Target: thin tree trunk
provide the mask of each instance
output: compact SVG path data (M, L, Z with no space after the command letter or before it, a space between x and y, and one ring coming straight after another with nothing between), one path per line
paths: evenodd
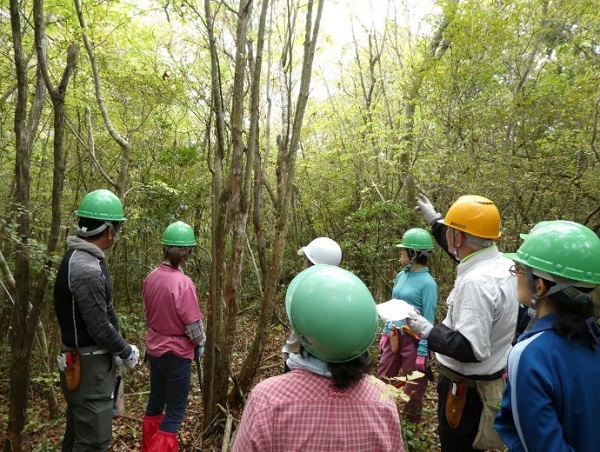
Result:
M72 42L67 49L67 62L57 89L51 79L47 64L47 44L44 19L44 5L43 0L34 0L35 41L39 67L52 102L54 115L53 177L52 194L52 218L46 250L46 260L41 270L33 298L32 316L39 318L46 292L48 281L53 265L52 255L56 250L60 234L61 218L61 200L63 192L63 182L65 178L65 160L63 148L65 129L65 110L64 106L69 80L75 68L78 54L78 46ZM39 322L37 332L42 359L48 372L54 364L50 361L43 324ZM55 418L58 414L56 396L51 385L45 393L49 406L49 411Z
M278 172L278 191L279 209L277 213L276 226L274 237L271 267L265 283L265 291L261 300L261 307L259 321L251 347L238 376L239 389L244 393L248 392L260 364L263 349L268 333L281 272L287 234L288 215L291 202L292 185L295 171L296 156L299 147L301 130L306 106L308 99L313 63L324 0L318 0L316 15L313 18L313 9L314 1L310 0L306 5L307 9L305 29L304 54L299 92L290 130L291 136L289 140L280 140L280 143L289 143L289 146L281 146L279 150L284 167Z
M206 430L218 413L218 401L223 399L223 384L227 388L228 376L223 380L221 371L219 367L223 365L220 347L220 341L224 331L222 324L222 277L225 266L224 257L225 249L227 224L226 207L229 194L222 191L223 179L223 167L225 158L226 146L225 140L226 132L217 46L213 26L213 14L211 10L210 0L204 0L205 17L211 61L211 88L212 110L214 121L215 145L212 165L211 252L211 264L208 300L206 316L207 320L207 345L204 358L205 389L203 400L203 425ZM210 124L207 124L207 134L210 134Z
M81 29L83 42L90 61L94 80L94 84L97 103L101 113L107 130L112 138L121 147L121 165L116 182L106 177L107 182L113 185L119 198L123 200L127 190L127 183L128 169L131 151L131 144L114 128L107 108L104 102L100 76L93 47L89 39L87 32L87 26L82 12L81 5L79 0L74 0L75 5Z
M28 90L27 67L22 45L20 13L18 0L10 0L10 12L15 66L17 82L17 91L14 123L16 156L15 160L16 182L15 202L17 219L17 232L19 239L16 245L15 256L15 289L14 298L15 302L11 326L11 355L9 376L11 388L9 399L9 413L6 436L3 447L5 451L22 451L22 432L25 425L28 399L27 394L30 380L31 364L31 353L35 328L38 322L35 313L29 314L31 294L31 275L28 244L30 229L30 156L33 139L40 119L45 93L45 87L39 67L36 73L36 85L33 100L28 114Z
M252 9L252 0L240 0L237 17L235 68L231 119L232 133L232 150L228 181L225 188L230 195L227 211L231 219L231 251L224 283L224 293L225 311L224 326L226 331L235 331L241 284L241 278L245 249L245 238L248 216L250 195L249 190L251 178L246 172L252 170L252 164L247 168L244 159L251 161L252 152L248 151L243 140L244 132L244 116L245 86L247 62L248 26L250 21ZM219 381L225 381L229 376L233 350L233 334L224 334L221 343L222 360L220 368ZM217 401L223 405L226 400L227 394L226 390L219 395L223 398ZM238 388L233 388L236 395ZM227 384L222 387L227 389Z

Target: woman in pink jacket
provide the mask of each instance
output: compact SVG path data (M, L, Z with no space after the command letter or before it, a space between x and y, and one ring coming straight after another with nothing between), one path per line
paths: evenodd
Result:
M195 286L192 280L183 273L183 267L190 255L196 243L193 231L189 225L179 221L167 226L161 242L163 246L163 261L143 281L142 294L145 306L147 324L146 339L146 349L150 367L150 394L142 426L142 452L175 452L178 448L178 444L176 432L184 417L187 404L191 375L191 361L195 353L202 355L205 343L205 335Z

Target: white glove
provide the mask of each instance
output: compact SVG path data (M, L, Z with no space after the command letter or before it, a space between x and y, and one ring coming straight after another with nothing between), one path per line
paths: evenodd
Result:
M428 337L433 327L433 325L424 317L420 315L415 313L411 313L410 317L407 319L407 323L411 330L419 336L424 339Z
M139 358L139 354L140 356L139 350L135 345L131 345L131 352L129 356L127 358L123 360L123 362L127 368L132 369L138 364Z
M432 225L438 220L442 218L441 214L437 212L432 204L426 196L422 194L419 194L415 211L421 215L425 221Z

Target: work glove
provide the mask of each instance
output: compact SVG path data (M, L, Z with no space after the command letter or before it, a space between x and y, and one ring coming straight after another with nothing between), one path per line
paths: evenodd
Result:
M123 359L123 364L129 369L133 369L138 364L140 353L139 354L139 349L134 345L130 345L131 349L131 351L127 358Z
M412 312L407 320L406 319L407 323L413 332L423 339L426 339L429 335L430 331L432 330L433 326L426 318L420 315L415 312Z
M424 373L425 371L426 356L417 355L416 362L416 364L417 370Z
M417 204L414 210L421 215L425 221L432 225L438 220L442 218L441 214L437 212L432 204L426 196L422 194L418 194Z
M205 350L204 347L199 346L194 348L194 360L199 360L203 355Z

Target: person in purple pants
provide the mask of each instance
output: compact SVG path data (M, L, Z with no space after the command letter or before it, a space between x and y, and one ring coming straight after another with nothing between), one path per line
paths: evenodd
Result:
M401 244L397 245L401 250L400 262L403 267L402 271L397 274L392 292L392 298L406 301L433 323L437 304L437 284L429 272L427 265L427 260L433 248L433 241L430 234L426 230L418 228L406 230ZM380 344L381 357L376 377L387 383L396 383L395 377L400 375L405 376L416 370L424 373L426 368L428 351L427 340L419 340L405 333L401 328L405 323L404 321L386 322L384 327ZM420 423L423 406L423 401L427 383L427 377L423 376L412 380L404 386L404 391L411 399L403 406L403 413L409 421L416 424ZM390 336L396 336L392 341Z

